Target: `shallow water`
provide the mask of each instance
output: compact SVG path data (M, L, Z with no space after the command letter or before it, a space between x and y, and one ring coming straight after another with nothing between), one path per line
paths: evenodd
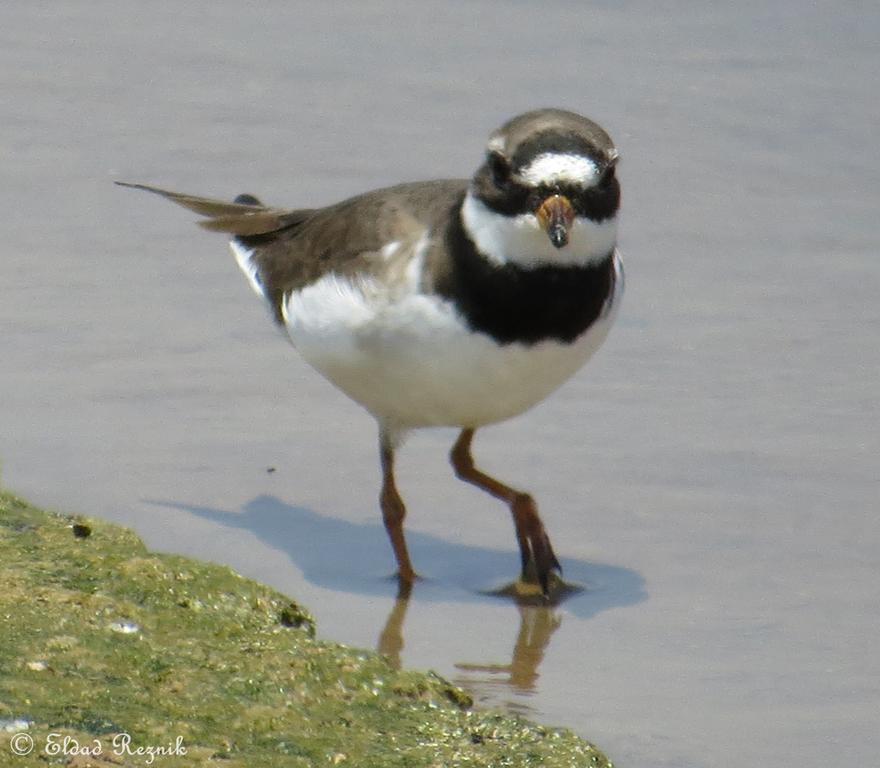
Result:
M294 595L315 610L322 635L387 651L409 666L430 667L472 689L480 700L575 728L624 765L664 766L873 764L880 697L880 522L877 515L880 154L877 150L876 47L880 15L871 4L705 4L673 17L644 2L610 5L453 3L401 6L382 1L319 6L107 3L79 7L13 3L0 26L4 236L0 273L0 450L4 484L42 503L132 524L151 546L222 561ZM616 328L591 364L556 395L522 418L478 433L474 453L485 468L534 492L568 577L586 588L555 609L522 608L483 593L515 575L518 557L507 512L491 499L455 481L445 459L453 431L416 433L401 452L399 472L413 557L424 577L407 605L396 601L391 557L377 509L378 465L372 420L303 365L272 329L219 238L197 230L187 213L110 183L123 178L225 197L249 190L278 205L316 205L395 181L470 174L490 130L518 110L552 104L583 111L606 125L621 148L627 293Z

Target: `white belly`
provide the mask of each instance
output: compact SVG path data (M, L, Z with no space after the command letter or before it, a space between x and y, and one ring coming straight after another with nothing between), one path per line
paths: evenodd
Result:
M595 323L571 344L548 340L531 346L515 343L500 345L487 335L471 332L450 303L439 297L411 293L391 298L370 281L356 283L331 275L290 296L284 308L289 336L306 361L388 427L403 429L427 426L476 427L515 416L538 403L571 377L601 345L613 320L622 291L622 273L619 258L615 255L615 291Z

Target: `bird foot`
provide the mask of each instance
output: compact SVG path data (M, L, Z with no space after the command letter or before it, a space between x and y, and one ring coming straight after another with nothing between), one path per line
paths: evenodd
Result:
M539 515L534 500L527 494L521 494L513 502L512 509L522 556L522 581L526 583L538 584L544 596L549 598L550 590L551 576L562 573L562 568L554 552L550 541Z

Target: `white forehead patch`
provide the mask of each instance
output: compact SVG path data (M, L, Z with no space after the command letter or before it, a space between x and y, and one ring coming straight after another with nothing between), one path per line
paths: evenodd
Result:
M532 185L563 183L568 183L588 187L597 181L599 174L599 170L597 166L590 158L576 154L550 153L539 154L531 163L520 170L518 174L523 180Z

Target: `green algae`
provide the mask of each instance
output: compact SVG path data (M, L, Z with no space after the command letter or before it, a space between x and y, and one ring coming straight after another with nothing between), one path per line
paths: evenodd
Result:
M150 553L132 532L101 521L44 512L7 493L0 494L0 765L205 766L239 767L340 765L412 768L427 766L585 766L610 768L611 764L594 746L563 729L548 728L501 713L473 710L468 694L433 673L399 672L381 655L315 639L315 624L308 611L285 596L220 566L179 556ZM27 757L14 754L30 738L34 749Z

